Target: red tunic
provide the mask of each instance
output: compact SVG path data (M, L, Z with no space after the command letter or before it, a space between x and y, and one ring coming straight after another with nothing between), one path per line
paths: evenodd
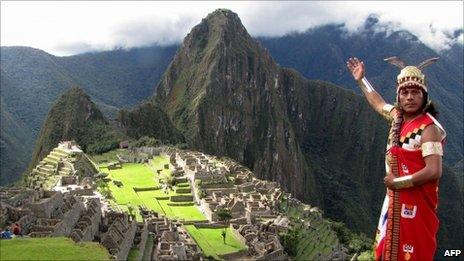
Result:
M376 246L375 250L376 260L433 260L434 255L436 248L436 234L438 230L439 221L437 217L436 212L438 201L438 180L433 180L422 185L400 190L394 191L387 190L387 194L382 211L376 238ZM400 146L395 146L387 149L387 154L396 155L398 164L398 172L399 176L411 175L425 167L425 162L422 156L421 143L421 135L424 129L431 124L435 124L442 130L444 140L445 133L442 127L435 118L429 114L424 114L411 121L402 124L400 138Z

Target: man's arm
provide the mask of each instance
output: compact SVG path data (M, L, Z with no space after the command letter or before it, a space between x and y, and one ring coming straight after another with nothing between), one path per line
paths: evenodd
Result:
M347 62L347 66L366 98L371 107L377 112L387 118L391 118L393 112L392 111L394 107L391 105L386 103L379 93L378 94L365 77L365 66L363 62L358 59L359 58L353 57L355 58L350 58Z
M432 124L425 128L423 133L422 140L422 144L423 156L425 151L423 150L428 150L427 154L424 158L426 165L423 169L415 173L412 178L412 183L416 186L421 185L429 181L441 178L442 172L442 159L443 151L441 146L442 136L441 130L436 125ZM425 144L426 148L423 148ZM439 146L439 148L436 147Z
M433 124L426 127L422 135L422 152L426 166L416 173L398 178L394 178L391 174L387 175L384 180L387 187L391 189L397 189L406 188L414 186L419 186L430 181L435 180L440 178L442 174L442 157L443 153L441 145L442 137L442 133L438 126Z

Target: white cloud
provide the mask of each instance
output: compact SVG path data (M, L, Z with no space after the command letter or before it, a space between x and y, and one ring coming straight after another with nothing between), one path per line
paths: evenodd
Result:
M166 17L162 22L154 23L149 19L141 19L137 21L128 22L122 26L115 29L112 35L114 43L123 47L127 47L148 45L156 43L160 45L168 45L178 43L190 30L192 26L196 21L195 17L188 15L182 16Z
M388 2L384 1L372 2L337 2L333 1L323 2L310 1L280 2L161 2L135 1L69 2L24 2L1 1L1 46L21 45L39 48L56 55L69 55L86 51L105 50L121 47L143 46L155 43L162 45L180 42L190 30L211 12L218 8L227 8L237 13L252 36L280 36L290 32L301 32L316 26L332 23L344 23L349 31L354 32L362 25L369 14L374 13L378 15L381 25L392 30L407 30L416 35L424 43L437 50L443 49L457 41L463 42L463 1L417 2ZM455 30L461 30L461 35L454 35Z

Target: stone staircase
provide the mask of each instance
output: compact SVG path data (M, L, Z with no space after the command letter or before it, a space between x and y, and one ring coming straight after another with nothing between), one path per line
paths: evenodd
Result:
M28 186L34 189L49 189L55 185L59 180L60 176L72 175L74 170L72 164L68 163L73 161L70 153L62 149L57 147L52 150L45 158L40 161L32 171L27 181ZM66 158L66 161L62 160Z

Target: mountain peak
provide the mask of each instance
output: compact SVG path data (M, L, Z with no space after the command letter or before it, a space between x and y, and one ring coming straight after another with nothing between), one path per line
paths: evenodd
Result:
M199 47L202 49L208 46L212 47L219 43L233 39L239 36L245 37L252 40L237 14L227 9L217 9L202 20L200 24L196 25L187 36L184 40L183 46L188 48L190 51L190 47Z
M117 147L120 135L113 130L101 112L82 88L76 87L72 87L62 94L51 108L38 136L35 149L30 166L28 171L47 155L60 141L67 140L74 140L78 142L84 151L92 153L100 153Z
M364 28L367 29L371 29L375 26L378 25L379 21L379 16L375 14L370 14L367 18L364 23Z
M71 87L65 92L61 95L53 107L50 113L56 113L60 114L65 112L69 110L74 111L79 113L72 116L77 117L84 121L94 120L106 122L103 115L83 89L79 87Z
M236 26L244 28L238 15L232 11L227 9L216 9L215 11L207 15L207 17L202 20L202 23L205 22L211 25L218 25L222 27L224 29L231 26L236 27Z
M76 86L69 88L67 91L62 94L61 99L64 97L68 96L71 97L82 97L90 101L90 98L85 92L82 88Z

